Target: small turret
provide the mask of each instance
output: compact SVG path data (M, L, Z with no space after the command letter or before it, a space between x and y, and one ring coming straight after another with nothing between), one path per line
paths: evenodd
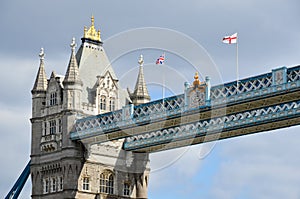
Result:
M76 46L75 39L74 37L70 46L71 48L71 55L68 67L63 81L64 89L64 108L67 109L73 109L80 110L81 107L82 89L83 84L80 78L79 73L78 65L77 61L75 57L75 50Z
M36 78L33 88L31 91L32 95L32 117L39 117L41 114L41 110L44 106L45 108L46 94L48 84L47 82L47 78L44 66L44 56L45 58L44 50L42 47L39 55L40 59L40 64Z
M149 95L145 80L144 78L143 65L144 62L143 57L141 54L140 57L138 61L139 65L139 72L137 80L134 91L133 93L130 93L130 97L132 101L132 103L136 105L146 103L150 101L151 99Z
M44 50L42 47L39 55L40 59L40 64L39 68L35 82L34 86L31 92L32 92L32 94L40 92L46 92L47 88L47 77L45 72L44 63L44 59L45 53L44 55Z
M75 38L73 38L72 41L71 45L70 43L71 51L72 51L69 63L65 76L63 83L64 85L67 84L82 84L82 82L79 76L79 72L78 65L75 55L75 49L76 47Z

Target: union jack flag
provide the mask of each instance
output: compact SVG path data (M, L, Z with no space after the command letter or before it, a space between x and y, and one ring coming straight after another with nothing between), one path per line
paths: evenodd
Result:
M156 60L156 64L164 64L165 59L165 55L164 54L162 55Z

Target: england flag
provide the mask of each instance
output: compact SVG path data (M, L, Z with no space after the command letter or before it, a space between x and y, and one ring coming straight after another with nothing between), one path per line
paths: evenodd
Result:
M234 34L230 36L225 36L223 39L223 43L230 44L237 43L237 33Z

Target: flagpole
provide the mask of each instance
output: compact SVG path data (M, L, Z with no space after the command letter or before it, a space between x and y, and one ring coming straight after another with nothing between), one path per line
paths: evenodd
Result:
M238 40L236 43L236 70L237 84L237 91L238 91L239 77L239 67L238 52Z
M162 92L163 104L164 102L165 95L164 97L165 89L165 80L164 67L163 68L163 72L162 70L163 75L163 79ZM164 64L166 59L165 56L165 52L163 53L164 59L163 66Z
M238 52L238 37L237 32L230 36L227 36L223 37L223 43L230 44L235 43L236 45L236 89L238 93L239 81L239 67Z

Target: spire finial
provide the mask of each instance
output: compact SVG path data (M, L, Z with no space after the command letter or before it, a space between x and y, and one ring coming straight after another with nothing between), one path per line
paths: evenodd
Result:
M42 47L39 54L40 60L44 60L45 54L44 53L44 49Z
M139 58L138 62L140 66L143 66L144 60L143 59L143 55L141 54Z
M194 80L193 85L196 86L200 85L199 77L198 72L196 72L194 78Z
M72 44L71 42L70 46L72 50L72 52L75 52L76 45L74 36L72 39Z
M95 27L94 26L94 16L92 14L91 21L91 26Z

